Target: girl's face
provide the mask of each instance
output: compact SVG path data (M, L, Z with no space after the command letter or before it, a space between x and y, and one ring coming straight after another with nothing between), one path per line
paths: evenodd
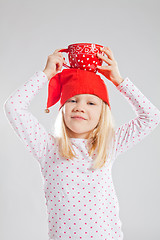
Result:
M79 94L67 100L65 104L63 109L64 115L64 120L66 125L68 129L69 137L74 138L88 138L89 134L97 125L99 121L102 107L102 100L98 97L94 95L90 94Z

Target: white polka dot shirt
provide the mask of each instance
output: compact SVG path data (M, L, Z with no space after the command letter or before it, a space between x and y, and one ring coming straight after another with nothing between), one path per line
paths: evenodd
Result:
M78 159L71 160L63 158L59 155L58 147L55 142L55 138L49 133L44 128L28 109L32 100L48 82L47 76L42 71L38 71L24 84L9 96L4 105L5 114L13 128L26 147L38 161L40 165L42 174L44 181L44 188L48 217L48 228L49 240L70 240L123 240L122 224L119 215L119 205L112 179L112 174L111 170L114 162L118 155L132 147L139 142L146 136L153 131L160 121L160 112L137 88L127 77L123 82L116 87L131 105L136 114L134 119L118 128L115 133L111 163L99 169L95 170L91 169L92 159L87 152L86 143L86 139L71 138L71 142L78 157Z

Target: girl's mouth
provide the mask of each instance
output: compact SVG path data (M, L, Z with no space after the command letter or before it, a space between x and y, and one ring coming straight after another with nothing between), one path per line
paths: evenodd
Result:
M71 117L78 120L87 120L81 117L77 116L75 117Z

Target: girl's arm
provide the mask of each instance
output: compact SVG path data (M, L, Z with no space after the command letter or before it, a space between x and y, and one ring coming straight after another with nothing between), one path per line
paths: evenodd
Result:
M123 95L128 101L131 105L137 116L136 118L118 128L115 134L114 140L113 155L113 160L121 153L127 150L139 142L146 136L153 131L153 129L157 126L160 121L160 111L147 99L131 81L127 78L123 80L119 72L118 66L116 61L110 48L104 47L101 51L107 55L103 56L101 54L97 54L97 56L104 61L107 65L97 67L98 71L114 84L117 88Z
M123 125L116 130L114 142L114 150L113 148L114 155L114 159L121 153L126 151L136 144L140 142L146 136L151 133L156 126L160 123L160 111L149 101L133 83L127 78L124 81L116 87L127 100L130 104L135 112L137 116L136 118Z
M39 122L31 113L28 108L33 98L39 93L42 88L48 81L48 79L44 72L41 71L37 72L26 82L21 87L14 91L6 101L4 105L5 114L11 125L24 144L27 148L34 156L39 162L44 161L45 157L50 149L54 142L51 135L47 133L43 126Z
M32 114L28 109L29 106L32 100L40 91L45 84L59 71L61 71L64 61L62 53L59 53L57 48L53 54L49 55L46 66L43 72L41 71L37 72L24 84L19 88L13 92L9 98L6 101L4 105L4 110L7 117L11 125L24 144L27 148L41 164L45 161L46 156L50 151L50 150L54 145L54 137L46 132L46 130Z

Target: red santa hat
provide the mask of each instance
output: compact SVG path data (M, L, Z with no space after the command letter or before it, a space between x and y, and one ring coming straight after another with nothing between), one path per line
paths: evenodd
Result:
M48 87L48 93L47 108L45 111L46 113L50 112L48 108L54 105L60 100L60 106L59 111L61 108L65 103L68 99L78 94L92 94L97 96L107 103L110 108L111 109L108 92L106 85L99 75L93 72L88 71L74 68L69 68L71 69L65 69L51 78Z

